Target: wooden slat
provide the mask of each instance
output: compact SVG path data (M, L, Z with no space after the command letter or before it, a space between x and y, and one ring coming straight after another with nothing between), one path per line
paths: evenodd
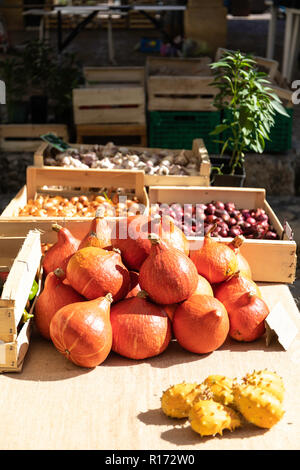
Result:
M95 107L94 110L91 106L89 109L82 109L79 107L75 106L74 111L74 121L76 125L87 124L95 124L126 123L145 123L145 110L144 105L137 105L139 106L121 108L123 107L118 107L110 109L105 109Z
M120 170L119 171L105 170L100 171L91 169L87 170L52 167L42 168L37 168L31 166L27 168L27 199L33 198L40 187L44 186L83 187L87 188L92 187L98 188L109 187L134 189L135 193L138 198L143 198L144 194L144 174L142 171Z
M217 109L213 106L211 97L207 99L201 98L195 98L193 97L188 99L179 97L153 97L149 96L148 103L148 111L200 111L214 111Z
M134 83L139 84L144 86L145 74L145 67L84 67L83 72L86 81L100 84L115 83L122 84Z
M194 76L190 77L181 77L173 76L175 77L163 76L154 76L149 78L148 83L148 92L152 94L167 95L177 94L180 95L214 95L218 92L211 86L212 81L212 77L198 77Z
M145 174L145 185L150 187L151 186L162 186L160 185L169 186L203 186L208 187L210 184L210 180L209 176L205 175L194 176L174 175L166 175L168 176L160 175L153 175Z
M40 140L40 136L46 133L51 132L55 134L59 137L67 141L69 140L68 129L66 125L54 124L5 124L0 126L0 148L4 151L22 151L35 152L39 146Z
M149 203L163 202L170 204L177 202L184 204L194 204L207 203L213 200L221 200L224 202L234 202L241 208L254 208L263 207L263 205L265 200L266 192L264 188L251 188L217 187L184 187L172 187L166 188L161 186L149 188Z
M50 124L8 124L0 125L0 136L3 137L38 137L46 132L52 132L62 137L62 136L67 137L68 135L67 126L63 124L54 124L48 123Z
M99 87L79 88L73 90L73 102L75 107L101 106L126 105L143 105L145 100L144 97L144 92L143 88L133 85L132 86L122 87L113 86L111 87L105 87L97 88Z

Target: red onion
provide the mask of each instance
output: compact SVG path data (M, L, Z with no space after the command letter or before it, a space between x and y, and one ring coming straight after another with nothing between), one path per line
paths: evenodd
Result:
M216 221L217 217L213 214L210 214L206 216L206 220L208 223L212 223Z
M215 205L216 209L220 210L224 210L225 208L225 204L223 202L219 201L215 202Z
M212 214L216 213L215 212L215 206L211 203L210 202L207 206L206 210L205 208L205 213L209 215Z
M274 240L278 238L276 233L271 231L269 231L265 234L265 238L267 239L271 239Z
M237 222L235 218L231 217L230 218L228 221L228 225L232 226L236 225Z
M248 217L246 220L246 222L252 225L255 225L256 224L256 220L252 217Z

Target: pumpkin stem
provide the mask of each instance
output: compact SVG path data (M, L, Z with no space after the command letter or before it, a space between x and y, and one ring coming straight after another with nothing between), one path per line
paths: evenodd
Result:
M216 222L207 232L205 235L205 239L206 237L210 238L210 236L211 232L212 232L217 228L218 224Z
M151 234L148 234L148 238L151 242L152 245L158 245L160 242L160 238L158 237L159 236L153 233L149 233Z
M232 240L231 245L232 247L237 249L238 248L244 243L245 239L246 238L242 235L239 235L237 236Z
M113 297L111 293L107 293L109 294L106 294L105 299L108 300L111 304L113 301Z
M140 298L144 298L144 299L148 297L148 293L146 291L142 290L138 292L136 296L136 297Z
M114 248L116 247L112 248L112 251L121 255L121 250L118 248Z
M62 268L59 268L55 269L54 274L59 278L63 278L61 279L65 278L65 273L63 269Z
M62 226L60 226L60 225L55 223L56 224L52 224L52 230L57 231L55 232L59 232L62 228Z
M224 282L228 282L230 280L234 277L240 275L240 270L238 270L234 272L227 278L226 278Z

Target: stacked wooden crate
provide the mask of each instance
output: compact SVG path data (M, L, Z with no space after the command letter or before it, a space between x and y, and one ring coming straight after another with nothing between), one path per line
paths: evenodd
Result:
M76 128L77 138L77 142L83 142L84 137L90 136L95 137L103 136L113 138L116 136L137 136L140 140L140 145L145 146L147 137L146 127L145 100L144 67L88 67L84 69L85 81L85 86L73 90L73 100L74 120Z
M191 148L193 140L197 138L203 139L209 153L218 153L220 147L214 141L210 133L220 121L220 112L213 107L213 100L218 89L211 87L212 75L209 65L212 61L206 57L194 59L153 57L148 57L146 64L147 104L149 127L149 141L151 147L180 148Z

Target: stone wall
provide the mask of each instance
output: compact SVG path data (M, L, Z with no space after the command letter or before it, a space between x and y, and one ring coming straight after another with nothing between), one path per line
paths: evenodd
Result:
M245 186L252 187L262 187L266 189L267 194L272 195L276 195L291 196L300 194L300 165L299 163L300 157L294 149L288 153L284 154L248 154L245 159L246 177Z
M33 164L33 152L26 153L12 152L0 152L0 172L1 176L0 183L0 193L5 194L9 193L9 194L18 192L24 184L26 184L26 167Z

